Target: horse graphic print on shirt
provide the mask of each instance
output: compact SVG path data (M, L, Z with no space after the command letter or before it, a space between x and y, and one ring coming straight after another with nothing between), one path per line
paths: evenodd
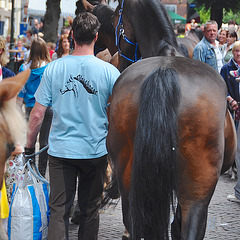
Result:
M69 80L67 81L65 85L60 91L62 95L66 93L66 92L73 91L75 97L78 97L77 83L80 82L88 93L91 94L97 95L97 90L96 90L91 86L90 81L86 80L80 74L75 77L70 76Z

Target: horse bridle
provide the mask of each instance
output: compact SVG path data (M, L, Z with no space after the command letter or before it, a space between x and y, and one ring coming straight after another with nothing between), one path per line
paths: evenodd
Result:
M139 61L139 60L143 58L140 57L139 59L137 56L138 47L138 43L137 42L133 42L127 38L126 34L124 33L123 20L122 13L123 15L123 10L124 0L122 0L121 9L120 7L119 14L119 18L117 26L116 25L115 36L116 45L118 48L118 53L124 58L132 63ZM120 39L122 35L123 40L124 40L128 43L134 46L135 48L135 50L134 59L131 59L124 55L120 48ZM118 33L118 27L119 29L119 36Z

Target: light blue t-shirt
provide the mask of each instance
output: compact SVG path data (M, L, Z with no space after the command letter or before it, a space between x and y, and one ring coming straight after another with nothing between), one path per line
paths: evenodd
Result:
M36 101L42 105L47 106L52 103L53 115L52 126L49 137L49 148L48 152L50 156L73 159L84 159L97 158L107 154L106 145L106 138L108 130L107 108L107 104L115 82L120 74L117 68L110 64L99 59L92 55L80 56L74 56L70 55L49 63L44 73L42 80L38 89L35 95Z

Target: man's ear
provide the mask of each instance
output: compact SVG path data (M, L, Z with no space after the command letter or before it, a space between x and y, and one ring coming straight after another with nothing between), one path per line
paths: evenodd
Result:
M97 41L98 37L98 33L97 31L95 38L94 37L95 43Z

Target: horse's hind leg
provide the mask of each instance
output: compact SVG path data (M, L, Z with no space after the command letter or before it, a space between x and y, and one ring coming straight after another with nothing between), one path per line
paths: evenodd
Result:
M178 205L176 215L172 224L171 229L172 240L177 240L181 239L186 240L201 240L204 238L207 221L207 218L208 204L203 202L199 202L192 205L187 214L187 218L183 223L182 220L182 213L181 215L182 210L179 204Z
M181 239L181 212L179 204L177 206L176 212L174 218L174 220L171 225L171 234L172 240L176 240Z
M172 239L175 240L202 240L204 237L206 229L207 219L208 206L212 196L217 183L218 178L220 173L220 167L216 166L217 165L206 164L207 161L203 159L202 162L205 162L205 164L198 164L198 168L194 167L186 170L181 173L179 190L178 199L178 205L176 215L173 223L172 224Z
M125 228L124 232L122 236L122 240L130 240L130 236L129 232L130 228L129 215L129 203L128 198L127 196L122 194L122 207L123 221Z
M207 219L208 206L214 191L217 183L221 168L221 160L218 159L223 159L223 156L216 151L213 150L209 152L213 154L207 154L208 157L200 159L198 160L199 152L195 152L195 156L191 155L192 157L185 161L181 159L181 169L179 182L178 201L178 206L176 216L172 225L172 230L173 240L202 240L205 234Z
M208 115L204 115L201 121L184 118L184 123L180 121L179 136L180 143L179 150L179 183L177 196L178 198L178 208L175 220L172 225L172 234L174 240L202 240L204 237L206 229L208 206L213 194L220 174L224 156L224 140L223 121L218 120L217 123L208 119L209 114L213 119L215 118L210 115L215 111L208 111ZM198 116L202 112L198 111Z

